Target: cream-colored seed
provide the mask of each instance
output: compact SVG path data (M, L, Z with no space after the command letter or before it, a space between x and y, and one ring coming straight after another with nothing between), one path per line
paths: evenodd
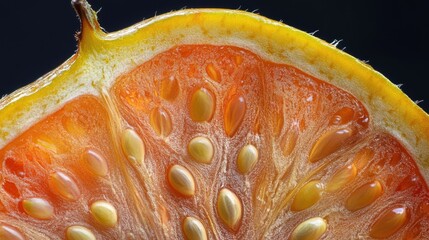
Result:
M323 185L318 180L314 180L309 182L302 187L297 193L293 201L291 206L291 210L296 211L301 211L306 209L312 206L318 202L320 200L323 189Z
M315 143L312 148L310 152L309 159L310 162L316 162L321 159L325 157L338 150L349 138L353 136L354 132L351 128L344 128L338 127L340 128L335 128L328 131L321 136Z
M96 238L94 234L93 234L91 230L83 226L79 226L77 225L75 226L71 226L67 228L66 233L66 239L69 240L96 240Z
M316 240L320 239L327 229L327 221L320 217L315 217L313 218L307 219L307 220L299 224L293 231L290 237L290 240Z
M201 88L194 92L191 98L189 111L191 119L196 122L200 122L209 121L212 117L214 112L215 106L215 100L213 96L207 89L203 88Z
M237 158L237 167L239 172L243 174L246 174L250 172L255 166L258 160L259 156L258 151L255 146L254 146L250 144L245 146L244 146L240 151Z
M162 137L167 137L172 131L172 123L170 115L167 110L157 107L152 110L150 116L150 123L155 132Z
M51 219L54 215L54 209L52 205L46 200L41 198L29 198L22 201L22 206L25 212L31 217L43 220Z
M183 227L183 232L187 240L207 240L208 238L206 230L204 226L197 218L191 217L186 217L183 222L182 229Z
M100 200L95 202L91 204L90 209L91 214L96 221L102 225L106 227L112 227L116 225L117 223L118 218L116 208L111 204L105 201Z
M145 147L143 141L140 137L134 130L130 129L127 129L123 131L122 136L122 148L124 153L130 161L133 161L138 163L142 163L144 159L145 155Z
M76 182L67 174L61 171L57 171L50 174L48 179L48 183L51 190L54 194L56 194L64 199L72 201L78 199L80 195L80 191L78 186Z
M209 139L205 137L195 137L189 142L188 147L188 151L191 156L193 160L200 163L211 164L214 153L213 145Z
M25 240L25 238L23 234L22 234L20 230L12 226L2 223L0 223L0 239L3 240Z
M220 218L226 226L233 230L237 229L242 218L243 212L242 208L242 204L240 200L237 195L228 189L224 188L218 193L217 206L217 211Z
M168 180L173 189L177 191L180 194L187 197L193 196L195 193L195 184L194 179L191 173L185 168L179 165L175 165L170 168L170 169L168 173Z
M107 175L108 173L108 165L106 159L100 155L100 154L93 150L86 150L84 153L83 157L87 165L87 168L94 174L103 177Z

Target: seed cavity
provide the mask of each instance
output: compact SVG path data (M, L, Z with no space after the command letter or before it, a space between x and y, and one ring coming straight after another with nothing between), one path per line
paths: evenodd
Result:
M150 123L155 132L162 137L166 137L171 133L172 129L172 125L171 118L169 114L165 109L157 107L152 110L150 114Z
M351 128L345 127L347 128L335 128L328 131L323 134L315 143L312 148L310 152L309 159L310 162L316 162L321 159L325 157L338 150L354 133Z
M213 115L215 108L215 99L212 93L208 90L204 88L200 88L194 92L191 98L189 110L191 119L196 122L199 122L210 121Z
M171 101L175 99L178 95L180 91L180 87L176 78L172 76L162 79L161 81L160 96L165 99L169 101Z
M330 192L334 192L339 190L343 188L346 184L352 182L350 181L354 180L357 174L357 169L355 165L351 164L337 171L332 177L327 185L327 186L326 190Z
M364 168L371 160L374 156L375 155L374 151L368 148L364 148L358 152L355 156L353 160L358 171Z
M83 226L74 225L76 226L71 226L67 228L66 233L66 239L69 240L96 240L96 238L94 234L93 234L91 230Z
M212 63L209 63L206 67L206 72L211 79L219 83L221 82L221 75L220 73Z
M122 148L124 153L129 160L140 164L144 162L143 161L145 156L145 149L144 144L142 140L138 134L132 129L125 129L122 134Z
M52 173L51 173L48 178L48 184L51 191L55 194L63 198L63 199L73 201L78 199L81 193L77 184L73 178L67 174L61 171L57 171Z
M345 124L349 122L353 119L355 112L352 108L347 107L343 107L332 116L330 120L330 124L333 125L340 125Z
M368 183L365 184L354 190L348 198L345 205L346 208L351 211L356 211L360 209L364 208L372 204L376 199L382 195L383 191L382 185L379 181L375 180L375 181Z
M86 163L87 168L94 174L101 177L107 176L108 172L108 165L106 160L103 156L94 150L88 149L84 152L83 156L84 160Z
M193 160L200 163L211 164L214 153L214 149L213 146L211 142L208 138L204 137L195 137L189 142L188 147L188 151Z
M185 168L179 165L174 165L169 169L168 174L168 181L172 188L180 194L186 197L190 197L194 195L195 193L195 184L194 179L191 173Z
M243 147L240 151L237 158L237 167L239 172L243 174L246 174L250 172L255 166L257 162L259 157L258 155L258 151L254 145L248 144Z
M397 208L389 209L382 214L371 227L369 235L374 238L379 239L384 239L388 238L393 235L406 223L407 217L407 211L405 207L399 207Z
M101 200L95 202L91 204L90 208L90 212L94 219L100 224L105 227L114 227L117 223L118 218L116 209L113 205L108 202Z
M0 239L3 240L25 240L25 238L24 236L18 228L2 223L0 223Z
M326 231L327 229L327 224L326 220L320 217L316 217L308 219L307 220L299 224L293 231L290 237L291 240L317 240L321 238Z
M234 135L240 126L244 118L246 110L246 103L245 98L239 95L234 95L228 102L225 109L224 116L224 126L226 133L230 137Z
M304 185L297 193L292 203L291 208L292 211L301 211L306 209L312 206L317 203L320 199L322 194L323 188L323 184L318 180L313 180Z
M236 194L229 190L230 189L222 188L218 195L217 204L217 211L220 218L226 226L234 231L238 229L240 221L241 221L243 212L242 211L242 204L240 200L236 195Z
M207 240L208 238L206 230L204 226L197 218L191 217L186 217L183 222L182 229L186 239L191 240Z
M25 213L34 218L42 220L46 220L51 219L54 215L54 209L52 205L46 200L42 198L29 198L22 201L22 206Z

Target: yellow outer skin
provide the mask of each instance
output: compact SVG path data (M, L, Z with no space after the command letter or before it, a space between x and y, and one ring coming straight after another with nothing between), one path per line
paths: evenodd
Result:
M425 178L429 181L429 116L397 87L381 74L359 60L349 55L320 39L282 23L245 11L221 9L189 9L172 12L152 18L120 31L112 33L104 33L99 26L95 13L85 0L74 0L73 3L81 19L82 24L78 52L58 68L29 85L0 100L0 147L4 146L15 137L48 114L53 112L69 100L82 94L100 95L110 87L119 75L132 69L155 55L176 45L189 44L233 45L248 49L270 61L292 65L313 76L330 83L351 93L364 103L370 114L372 127L390 133L399 139L416 160Z

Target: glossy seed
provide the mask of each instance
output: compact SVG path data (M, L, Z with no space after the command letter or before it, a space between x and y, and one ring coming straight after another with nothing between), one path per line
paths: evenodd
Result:
M51 219L54 215L54 209L52 205L46 200L41 198L29 198L22 201L22 206L25 213L34 218L44 220Z
M108 172L108 165L106 159L100 155L100 154L93 150L88 149L84 152L83 156L84 160L86 163L87 168L94 174L102 177L107 176Z
M240 126L244 118L246 110L246 103L244 97L243 97L239 95L234 95L228 102L225 109L224 116L224 127L227 135L229 136L233 136L236 132Z
M100 224L106 227L112 227L116 225L117 223L118 218L116 208L111 204L105 201L101 200L95 202L91 204L90 209L91 214L96 221Z
M314 217L314 218L307 219L307 220L301 223L295 228L291 234L290 239L291 240L317 240L321 238L326 231L327 229L327 221L322 218L318 217Z
M163 137L166 137L171 133L172 129L172 125L171 118L168 112L165 110L161 108L157 107L152 110L150 114L150 123L155 132L159 135Z
M48 178L48 184L51 191L55 194L63 198L63 199L73 201L78 199L80 195L80 191L78 186L74 179L67 174L61 171L58 171L51 173Z
M192 120L196 122L200 122L209 121L212 117L214 112L215 106L215 99L212 93L208 90L204 88L200 88L194 92L191 98L189 110L190 116Z
M240 200L237 195L228 189L224 188L218 193L217 206L217 211L220 218L226 226L233 230L237 230L239 224L242 217L242 204Z
M220 73L212 63L209 63L206 67L206 72L211 79L217 82L221 82L221 77Z
M188 147L188 151L191 156L193 160L200 163L211 164L214 153L213 145L209 139L205 137L195 137L189 142Z
M323 134L315 143L312 148L310 152L309 159L310 162L315 162L325 157L338 150L353 134L352 129L348 128L336 128L328 131Z
M191 240L207 240L208 238L206 230L203 224L197 219L193 217L186 217L183 222L182 229L186 239Z
M237 158L237 167L239 172L243 174L246 174L250 172L255 166L257 162L259 157L258 155L258 151L255 146L254 146L250 144L245 146L240 150L240 151Z
M357 174L357 170L356 165L352 164L342 168L335 173L330 180L327 185L327 191L332 192L338 191L339 190L343 188L348 183L355 179L355 178Z
M15 227L2 223L0 223L0 239L3 240L24 240L25 238L21 231Z
M348 210L352 211L356 211L363 208L368 206L374 202L378 197L380 197L383 192L382 184L377 180L363 185L352 192L350 196L348 198L345 206Z
M195 184L194 179L191 173L185 168L179 165L174 165L169 169L168 174L168 180L173 189L177 191L180 194L187 197L193 196L195 193Z
M407 211L405 207L399 207L397 208L389 209L381 215L371 227L369 235L374 238L379 239L384 239L389 237L395 234L405 223L407 219Z
M76 225L77 226L71 226L67 228L66 233L66 239L69 240L95 240L96 238L92 231L85 227Z
M180 91L180 88L177 79L173 77L167 77L169 78L164 78L161 82L160 92L160 96L165 99L171 101L175 99L178 95Z
M292 211L301 211L306 209L312 206L318 202L320 200L323 189L323 185L318 180L314 180L309 182L299 189L292 203L291 208Z
M127 129L123 131L122 136L122 148L124 153L129 160L134 162L141 163L143 162L145 155L145 149L144 144L141 138L140 137L134 130L130 129Z

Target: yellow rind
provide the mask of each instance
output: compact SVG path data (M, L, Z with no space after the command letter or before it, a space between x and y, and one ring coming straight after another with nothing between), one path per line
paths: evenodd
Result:
M390 133L399 139L412 155L420 167L424 176L429 180L429 116L397 87L381 74L359 60L347 54L322 40L297 29L252 13L238 10L216 9L187 9L160 15L115 33L104 33L99 29L94 13L87 4L82 6L82 31L78 52L57 69L33 83L0 100L0 148L5 145L35 122L57 109L70 99L83 94L100 95L101 90L109 88L120 74L129 71L155 55L176 45L189 44L233 45L248 49L266 59L274 62L292 65L311 75L343 89L353 94L366 106L370 114L372 127Z

